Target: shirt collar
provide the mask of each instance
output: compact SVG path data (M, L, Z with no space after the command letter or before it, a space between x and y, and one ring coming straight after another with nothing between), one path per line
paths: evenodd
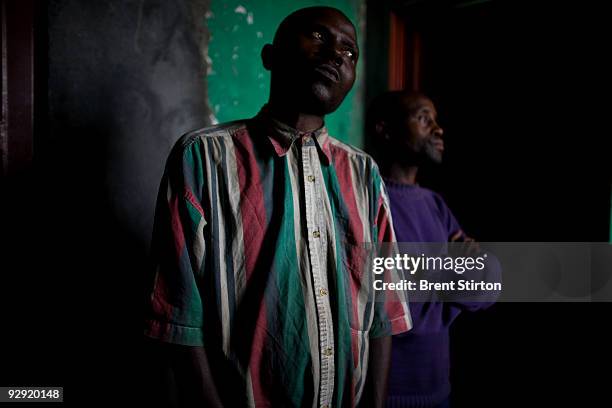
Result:
M322 155L326 164L331 163L331 155L329 143L329 136L326 128L324 125L320 128L314 131L308 132L302 132L273 118L269 112L268 106L265 104L258 114L255 119L261 126L265 134L271 143L276 153L279 157L284 157L288 152L294 142L299 139L306 137L310 137L314 140L318 150Z

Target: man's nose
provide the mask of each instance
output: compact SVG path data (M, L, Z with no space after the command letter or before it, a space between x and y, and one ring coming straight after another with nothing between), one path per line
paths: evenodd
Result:
M331 45L327 47L326 54L327 52L329 60L335 65L333 66L339 67L343 64L344 60L342 56L342 52L339 48L334 45L336 44L329 44Z
M436 136L441 138L442 137L444 132L442 128L437 124L435 124L435 127L433 133Z

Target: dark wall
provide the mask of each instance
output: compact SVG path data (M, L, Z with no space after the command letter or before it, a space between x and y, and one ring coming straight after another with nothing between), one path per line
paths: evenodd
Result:
M60 144L62 154L71 165L70 176L82 175L83 187L95 185L104 189L110 207L127 230L144 243L149 239L155 199L166 156L173 142L185 132L208 124L205 53L208 36L203 23L209 1L113 1L97 2L74 0L58 0L49 3L49 52L48 56L49 114L50 134L44 136L53 150Z
M0 210L3 246L0 264L2 283L2 320L6 328L1 351L1 384L64 385L71 400L88 399L100 386L114 387L125 397L126 383L138 388L140 355L129 346L131 336L136 338L140 349L141 332L134 331L142 322L142 275L147 269L147 254L156 195L167 154L175 140L184 132L209 124L206 81L206 46L209 38L203 21L209 6L209 1L113 1L60 0L36 3L42 17L36 27L36 80L41 90L34 96L37 104L33 168L2 182ZM112 400L110 394L99 398Z
M97 2L72 0L50 2L48 10L48 87L49 133L41 136L42 167L52 169L56 181L44 185L58 184L61 206L57 211L64 220L57 227L62 228L61 245L53 251L58 267L68 262L65 274L69 286L81 283L84 288L75 291L71 300L87 306L92 319L110 327L99 327L93 322L85 323L84 329L68 330L75 336L84 331L83 339L91 339L92 352L87 362L76 360L67 376L67 384L78 382L78 392L83 393L92 386L73 374L78 371L91 372L100 384L128 383L144 372L136 368L141 356L126 352L126 334L120 332L121 322L132 315L125 310L125 304L135 304L137 311L141 310L141 276L148 273L147 257L156 197L167 154L178 137L187 131L210 124L210 111L207 105L206 56L209 34L205 28L204 17L209 8L209 1L117 1ZM156 360L162 356L155 353L145 355L145 360ZM71 346L68 352L71 356L78 354L79 346ZM138 286L135 291L128 283L135 281ZM127 303L117 300L126 297Z

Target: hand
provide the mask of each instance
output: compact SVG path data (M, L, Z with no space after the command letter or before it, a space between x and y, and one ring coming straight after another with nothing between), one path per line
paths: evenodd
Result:
M466 255L473 256L477 255L480 251L480 247L478 242L475 239L468 236L461 230L459 230L451 237L450 242L454 243L457 242L461 242L462 244L458 246L457 250L461 253Z

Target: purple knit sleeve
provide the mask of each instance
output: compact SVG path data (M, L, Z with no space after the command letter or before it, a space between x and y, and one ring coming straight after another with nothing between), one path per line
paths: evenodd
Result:
M449 241L457 232L461 231L462 235L459 241L462 241L465 235L459 223L452 212L443 199L439 194L434 192L434 199L438 208L442 222L447 232ZM487 308L495 303L491 298L491 294L489 293L482 296L475 294L472 299L467 299L463 298L450 302L450 305L459 309L466 311L474 311ZM482 275L477 278L493 282L501 280L501 267L495 257L488 253L488 257L487 267L482 271ZM457 316L451 313L453 319Z

